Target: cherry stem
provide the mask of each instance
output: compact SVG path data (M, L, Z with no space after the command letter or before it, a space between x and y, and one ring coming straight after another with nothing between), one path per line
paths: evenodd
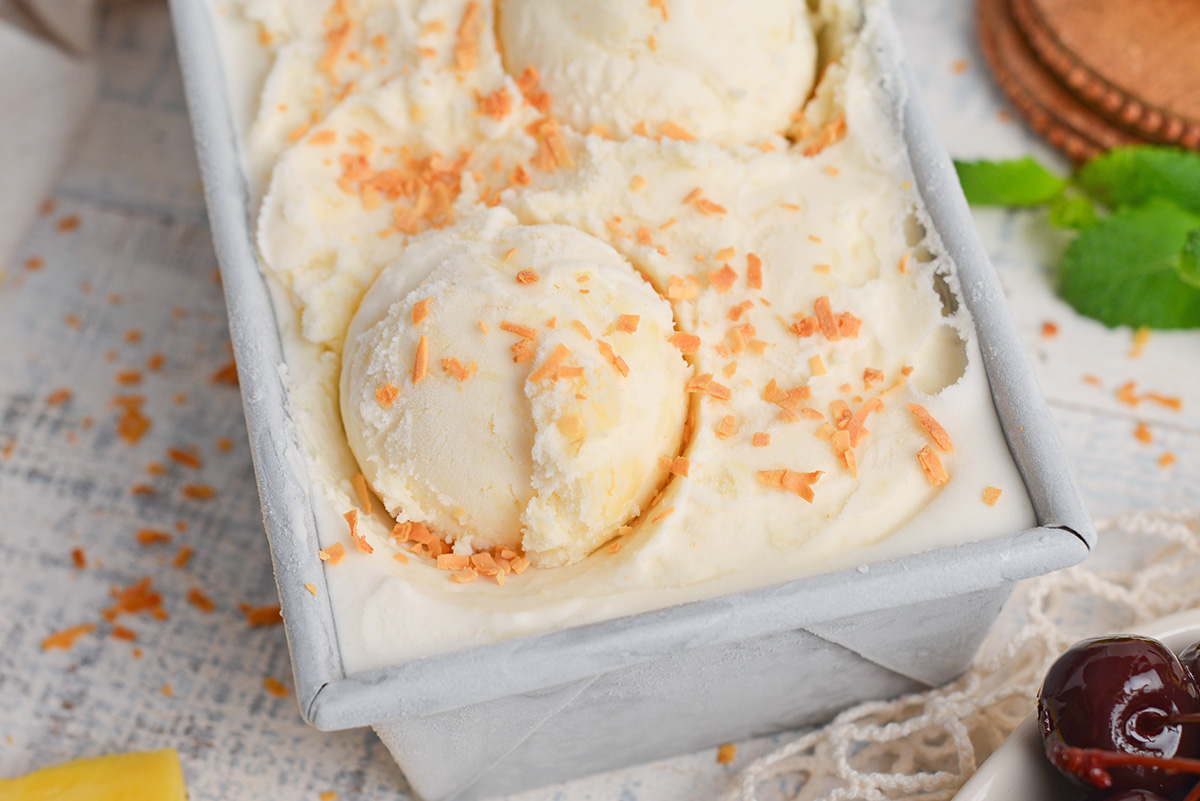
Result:
M1048 755L1053 763L1061 769L1098 788L1105 789L1112 785L1112 779L1106 768L1122 766L1157 768L1170 772L1180 772L1200 775L1200 759L1123 753L1099 749L1068 746L1058 746L1048 750Z
M1162 716L1162 720L1168 725L1185 724L1200 724L1200 713L1176 713Z

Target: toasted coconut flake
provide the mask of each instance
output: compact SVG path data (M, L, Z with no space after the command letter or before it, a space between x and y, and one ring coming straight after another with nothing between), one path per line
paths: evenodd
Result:
M46 404L50 406L55 406L65 404L73 395L72 390L64 387L56 390L46 397Z
M179 464L189 468L199 470L202 466L202 459L192 451L172 447L167 450L169 458Z
M504 85L488 95L483 96L476 90L475 95L479 113L497 120L501 120L510 114L514 106L513 96Z
M412 380L413 384L417 384L426 377L428 370L428 336L422 335L419 340L416 351L412 376Z
M827 371L821 356L818 354L809 358L809 365L813 375L818 376L825 375Z
M463 16L456 33L456 41L454 46L455 68L460 72L470 70L476 66L478 55L478 41L480 17L480 4L473 1L466 5Z
M1170 452L1165 452L1157 459L1157 463L1161 468L1166 468L1174 464L1178 460L1174 453Z
M111 632L112 638L134 643L137 639L137 632L129 628L118 624L113 626Z
M478 572L473 568L467 567L451 574L450 578L452 582L463 584L475 581L478 577Z
M863 378L864 388L869 391L873 385L877 383L881 383L884 379L884 374L878 369L869 367L864 369Z
M1054 323L1046 320L1042 325L1041 330L1041 334L1043 338L1047 339L1055 337L1059 332L1058 326Z
M816 483L822 474L822 471L815 471L804 473L789 470L785 470L782 479L782 487L811 503L815 496L812 490L812 485Z
M97 625L90 623L85 623L54 632L42 640L41 647L44 651L56 649L66 650L71 648L80 637L95 631Z
M470 556L449 553L440 555L436 559L436 566L438 569L455 571L462 570L469 567L471 563Z
M832 270L832 266L828 264L816 264L813 266L813 270L818 273L825 274L829 274Z
M736 758L738 750L738 745L731 743L726 743L719 746L717 751L716 760L718 764L731 764Z
M844 115L840 115L822 129L818 135L803 148L802 152L804 156L811 157L816 155L826 148L840 141L846 135L846 123Z
M830 403L831 419L838 428L845 428L850 419L853 417L853 413L850 409L848 403L844 400L840 399L836 399Z
M284 684L274 677L266 676L263 680L264 689L270 694L276 697L282 698L288 695L288 689Z
M771 434L764 432L755 432L752 436L752 447L765 447L769 446L771 438Z
M941 461L937 454L930 446L926 445L918 453L918 460L930 484L934 486L940 486L948 483L949 477L943 466Z
M419 324L429 316L429 309L433 299L431 298L426 298L415 303L412 309L411 319L414 326Z
M443 371L451 375L461 382L467 380L477 369L477 363L473 361L465 368L457 358L442 358L441 363Z
M898 269L901 274L907 274L909 262L911 257L911 252L907 251L899 259Z
M909 410L921 425L929 434L940 450L947 452L954 452L953 444L947 432L925 408L917 404L909 403Z
M660 469L666 472L683 477L687 477L690 466L690 462L686 457L680 456L672 458L664 455L664 457L659 457L658 464Z
M400 389L390 382L386 382L376 390L376 400L379 406L384 409L388 409L400 394Z
M170 534L164 531L153 529L140 529L135 534L136 539L140 545L145 546L169 543L172 539Z
M173 560L173 566L180 569L185 568L190 561L194 553L193 548L187 545L182 545Z
M182 487L182 494L187 498L194 500L207 500L215 497L216 491L211 485L205 484L189 484Z
M1129 381L1119 387L1116 393L1116 399L1120 402L1130 406L1137 406L1141 399L1136 395L1136 382Z
M870 399L863 403L847 422L845 428L850 436L851 446L856 447L868 432L864 425L867 416L874 411L882 411L883 407L882 401L878 397Z
M738 429L735 417L732 415L725 415L718 423L715 428L715 433L718 438L722 439L726 439L736 434Z
M540 279L536 271L530 268L519 271L516 275L516 279L517 283L525 285L535 283Z
M340 563L346 554L344 546L340 543L334 543L333 545L318 552L319 560L328 562L331 566Z
M668 121L661 124L659 130L661 136L673 140L689 142L696 141L696 136L674 122Z
M558 368L564 364L571 354L571 350L561 343L558 343L542 365L529 376L530 381L536 383L554 377Z
M668 517L675 511L675 507L671 506L659 513L651 519L651 523L657 523Z
M152 588L152 578L148 576L125 588L112 587L109 594L116 600L113 605L101 611L102 618L113 623L121 614L137 614L145 612L159 620L166 620L169 616L162 606L162 596Z
M351 481L364 514L370 514L372 506L371 497L364 474L358 473L351 477Z
M640 315L621 314L618 318L616 325L616 329L623 332L630 333L636 332L640 321Z
M282 623L281 610L280 606L276 605L253 607L246 603L242 603L238 605L245 616L247 625L251 627L259 627L275 625Z
M71 554L73 566L77 569L81 570L86 568L87 564L87 560L84 548L72 548Z
M551 103L551 99L547 92L539 90L540 76L534 65L527 65L523 71L517 79L517 85L527 103L542 113L547 112Z
M710 283L718 293L723 293L729 290L733 285L737 278L737 274L728 264L724 264L720 270L707 272Z
M638 191L646 185L646 180L642 175L636 174L631 179L629 186L630 191Z
M731 378L735 375L738 368L738 363L736 360L728 363L722 368L723 375L727 378Z
M193 587L187 594L186 598L189 603L204 612L209 613L216 609L216 605L214 601L200 589Z
M615 369L623 376L628 376L629 372L628 365L622 357L616 355L611 345L607 342L603 340L597 340L597 346L603 358Z
M1145 444L1150 444L1153 440L1152 434L1145 422L1139 421L1135 429L1134 435L1137 440Z
M337 792L332 790L319 793L319 801L338 801L339 796Z
M359 534L358 529L358 509L351 509L343 515L348 525L350 535L354 542L358 550L369 554L374 553L374 549L366 539L365 536Z
M699 350L701 343L700 338L695 335L682 332L678 332L668 339L671 345L675 345L683 354L694 354Z
M815 335L820 328L820 324L818 320L815 316L806 316L800 318L797 322L788 327L797 337L804 338Z
M988 486L983 491L982 498L984 503L989 506L995 506L1002 494L1002 490L996 487Z
M576 319L570 323L570 327L590 342L593 338L588 328L580 320Z
M822 333L828 340L833 341L840 339L835 319L832 312L830 299L826 296L822 296L815 301L814 305L818 324Z
M529 340L536 339L538 334L535 328L524 325L503 320L500 324L500 328L505 331Z
M1182 399L1178 397L1168 396L1153 392L1148 392L1143 395L1141 399L1153 402L1175 411L1181 411L1183 404Z

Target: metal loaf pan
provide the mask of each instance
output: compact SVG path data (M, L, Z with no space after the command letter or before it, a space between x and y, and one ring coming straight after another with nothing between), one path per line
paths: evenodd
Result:
M889 697L947 681L964 670L1017 581L1078 563L1094 544L1095 532L1074 484L1067 461L953 171L914 86L890 19L872 19L883 87L895 111L929 216L957 272L965 301L973 313L999 419L1036 511L1038 527L1005 536L605 622L527 637L347 676L339 657L332 609L302 589L307 581L327 600L309 481L291 420L288 393L279 371L284 356L268 289L257 261L251 207L215 31L204 0L170 0L215 244L221 266L252 451L303 717L322 731L373 725L419 795L426 799L475 798L515 791L827 719L857 701ZM885 8L871 2L868 14L886 16Z

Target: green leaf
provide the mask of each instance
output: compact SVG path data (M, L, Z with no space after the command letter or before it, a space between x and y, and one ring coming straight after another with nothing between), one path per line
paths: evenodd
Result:
M1200 229L1190 231L1180 256L1180 261L1176 268L1181 279L1193 287L1200 288Z
M1066 180L1050 172L1032 158L1027 156L1020 159L994 162L990 161L963 162L956 161L955 166L967 200L975 205L1037 206L1049 202L1062 192L1067 184Z
M1077 185L1110 207L1141 204L1153 197L1162 197L1184 209L1200 215L1200 154L1172 147L1145 145L1136 145L1113 149L1093 159L1082 166L1074 179Z
M1052 202L1048 214L1049 222L1057 227L1080 230L1088 229L1095 226L1099 222L1093 202L1086 196L1078 194L1066 195L1058 195Z
M1153 198L1142 206L1121 208L1075 238L1066 250L1059 264L1059 294L1079 312L1112 326L1123 325L1168 329L1200 326L1200 290L1182 281L1178 269L1182 252L1192 230L1200 227L1200 217L1167 200Z

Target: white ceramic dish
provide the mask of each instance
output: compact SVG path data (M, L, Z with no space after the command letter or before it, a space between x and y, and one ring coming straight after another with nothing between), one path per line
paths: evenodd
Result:
M1035 716L1030 714L960 790L953 801L1029 801L1034 798L1046 801L1066 801L1082 798L1083 794L1067 782L1045 759ZM1200 639L1200 609L1194 609L1164 617L1135 628L1133 633L1155 637L1177 652Z

